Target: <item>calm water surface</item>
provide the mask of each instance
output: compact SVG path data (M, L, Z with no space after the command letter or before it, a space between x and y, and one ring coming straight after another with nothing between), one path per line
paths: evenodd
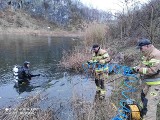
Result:
M33 95L43 90L44 95L47 94L47 100L42 101L40 104L41 108L46 108L52 105L55 111L61 107L64 106L63 112L61 112L59 116L63 116L62 119L67 117L71 120L72 116L69 116L71 108L72 100L75 98L83 99L89 101L93 101L95 94L95 85L93 80L88 80L85 76L77 75L69 75L65 70L58 68L58 64L62 57L64 50L69 51L67 50L72 50L75 46L79 44L78 40L73 38L53 37L49 37L25 36L5 35L1 35L0 40L0 108L4 108L6 107L15 105L19 103L28 96ZM24 87L16 88L14 86L14 81L13 76L12 69L15 64L22 65L25 60L30 61L31 63L31 70L34 75L40 73L41 75L40 77L36 77L32 79L30 85Z

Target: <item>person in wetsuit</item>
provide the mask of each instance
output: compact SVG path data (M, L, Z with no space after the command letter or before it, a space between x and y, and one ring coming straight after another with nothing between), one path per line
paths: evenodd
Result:
M28 83L30 81L32 77L40 76L40 74L33 75L30 71L29 66L30 68L30 62L26 61L25 61L23 66L20 68L19 67L18 74L18 84L22 84L24 81L24 83Z

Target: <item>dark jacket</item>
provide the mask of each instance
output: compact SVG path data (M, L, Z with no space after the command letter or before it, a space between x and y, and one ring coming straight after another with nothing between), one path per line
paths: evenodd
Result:
M22 66L18 72L18 78L21 80L19 81L24 80L31 80L31 76L32 78L33 76L30 71L29 68L28 68L24 66L23 67Z

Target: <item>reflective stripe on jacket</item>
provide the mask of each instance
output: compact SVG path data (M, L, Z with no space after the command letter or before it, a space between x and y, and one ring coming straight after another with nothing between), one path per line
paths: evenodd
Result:
M156 78L154 79L145 79L146 84L149 85L159 85L160 83L160 78Z
M92 57L92 60L95 61L100 61L104 64L108 63L110 61L110 57L106 50L100 49L99 50L97 54L94 53Z
M151 85L159 85L160 83L160 51L158 49L154 48L153 48L146 57L143 56L142 60L142 64L140 66L139 73L143 75L144 82L146 82L146 84Z
M97 65L97 68L94 70L97 72L104 72L108 70L108 64L104 64L106 65Z

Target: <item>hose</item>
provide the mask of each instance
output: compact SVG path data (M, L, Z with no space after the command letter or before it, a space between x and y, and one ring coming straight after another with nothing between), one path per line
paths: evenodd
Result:
M121 74L125 77L124 81L124 85L128 88L124 90L121 93L123 97L120 101L119 104L120 104L120 108L118 110L118 114L113 118L111 119L114 120L123 120L128 119L128 115L125 113L131 113L130 109L127 107L126 106L124 103L132 104L134 101L134 100L130 98L130 97L125 94L130 93L137 91L136 90L136 88L132 87L130 84L134 83L138 81L138 78L135 73L134 75L133 72L131 68L131 67L121 65L113 63L103 64L103 65L99 63L88 63L88 64L87 68L84 68L84 65L83 68L85 71L86 72L87 72L89 71L85 69L87 69L94 68L93 71L96 68L100 69L101 68L108 67L108 72L110 73Z
M129 116L125 113L131 113L130 109L127 107L126 106L124 103L131 104L135 103L134 102L134 100L130 98L130 97L125 94L127 93L131 93L136 91L136 89L130 85L130 84L134 83L138 81L138 78L135 73L134 75L133 72L131 68L127 66L117 65L119 64L113 65L115 64L110 64L109 66L110 70L115 71L113 72L117 74L121 74L125 77L124 84L127 88L128 89L123 90L121 93L123 97L120 101L120 108L118 110L118 114L111 120L123 120L128 119Z

